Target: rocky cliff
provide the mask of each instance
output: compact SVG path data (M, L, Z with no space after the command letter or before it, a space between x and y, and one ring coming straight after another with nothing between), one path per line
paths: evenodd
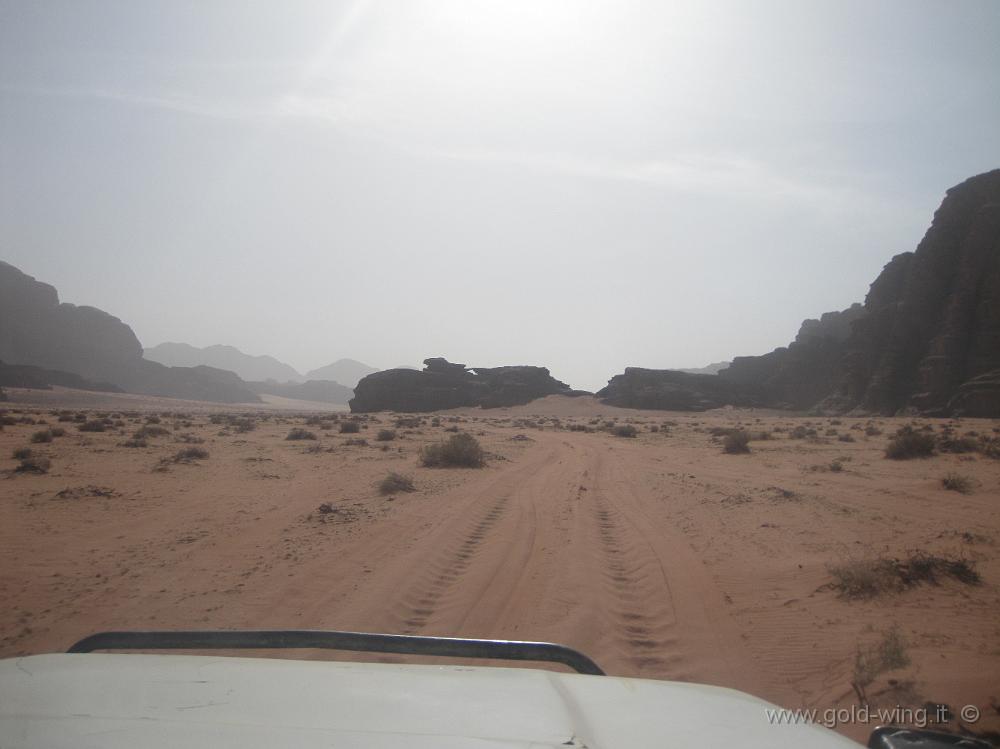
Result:
M362 378L355 389L355 396L350 402L352 413L388 410L403 412L425 412L467 406L490 408L525 404L537 398L555 394L573 395L577 393L564 383L554 379L546 368L529 366L512 366L492 368L468 368L462 364L451 363L441 358L432 358L424 360L425 370L397 369L377 372Z
M915 251L895 256L872 285L865 303L866 317L855 326L844 363L845 377L828 403L844 408L858 407L872 412L891 413L906 409L932 414L963 412L969 415L1000 416L1000 391L988 383L998 381L995 371L1000 369L1000 169L972 178L949 190L930 227Z
M672 371L628 369L597 394L610 404L636 407L699 410L721 404L750 405L843 412L851 410L887 414L909 411L924 413L1000 417L1000 169L971 178L948 191L917 251L894 256L871 286L864 304L804 322L794 343L759 357L739 357L711 380L687 379Z
M97 308L60 303L54 287L37 281L9 264L0 261L0 360L17 365L31 365L56 372L71 373L91 381L111 384L129 392L152 395L224 402L258 402L259 398L233 373L208 367L169 367L143 360L142 347L131 328L117 318Z

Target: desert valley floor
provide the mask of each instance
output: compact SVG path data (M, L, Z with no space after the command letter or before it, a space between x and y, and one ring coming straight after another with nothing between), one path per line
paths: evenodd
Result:
M147 628L315 628L556 641L581 649L611 674L703 682L741 689L790 708L848 706L857 700L851 685L859 649L869 648L897 623L911 665L879 675L867 692L872 701L887 705L974 704L983 712L975 731L1000 729L1000 461L977 454L939 454L927 459L896 461L883 457L888 436L905 423L993 436L1000 424L984 420L812 417L729 409L697 414L632 411L604 406L593 399L553 396L516 409L446 411L402 422L397 414L362 415L359 434L339 433L347 414L215 407L142 398L12 390L0 444L0 657L62 650L95 630ZM916 550L970 562L982 578L977 585L946 578L869 598L844 598L834 587L830 567L852 561L903 557ZM420 467L420 447L450 436L449 428L474 434L490 455L483 469ZM771 439L754 439L747 455L726 455L712 430L739 425ZM13 451L26 447L52 461L48 473L17 472ZM379 483L391 471L413 478L415 491L380 494ZM145 447L124 447L135 431L156 418L165 433L147 436ZM635 425L639 435L629 440L598 428L608 421ZM110 421L105 432L80 432L76 414ZM941 479L952 472L969 480L968 493L945 490ZM205 458L173 463L172 456L193 444L208 451ZM32 434L51 426L66 430L50 443L31 444ZM874 726L844 725L839 730L860 739ZM294 427L315 433L315 440L286 440ZM397 432L391 442L375 439L382 428ZM292 657L342 657L305 651Z

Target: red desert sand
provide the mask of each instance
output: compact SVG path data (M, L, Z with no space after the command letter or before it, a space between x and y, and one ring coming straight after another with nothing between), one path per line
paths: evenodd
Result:
M514 409L450 411L406 417L386 413L361 416L359 433L340 433L348 414L290 412L284 403L238 409L132 396L12 390L0 443L0 656L62 651L79 638L100 630L163 628L309 628L556 641L581 649L611 674L710 683L744 690L788 708L847 708L857 704L858 659L898 627L909 665L877 673L863 691L875 706L947 704L954 713L946 727L955 730L962 705L977 705L982 719L967 727L978 732L1000 730L1000 461L977 453L941 453L925 459L889 460L883 456L890 434L905 424L996 438L997 421L797 416L739 409L687 414L615 409L588 398L551 397ZM907 559L914 551L962 561L980 576L978 584L942 575L857 597L839 592L832 567ZM448 438L457 430L476 436L488 454L482 469L421 467L420 448ZM749 454L724 453L722 429L739 426L752 433ZM52 462L47 473L18 471L13 452L24 447ZM392 471L411 478L416 491L381 494L379 484ZM875 726L848 722L837 730L861 739ZM636 438L618 437L606 427L611 421L636 427ZM80 431L79 419L107 419L105 432ZM51 442L31 442L34 432L63 428ZM286 440L295 427L312 432L316 439ZM965 481L954 492L941 483L950 473ZM125 447L141 427L158 419L146 436ZM202 448L208 457L176 457L189 447ZM351 657L308 651L289 657ZM377 440L380 429L396 431L392 440Z

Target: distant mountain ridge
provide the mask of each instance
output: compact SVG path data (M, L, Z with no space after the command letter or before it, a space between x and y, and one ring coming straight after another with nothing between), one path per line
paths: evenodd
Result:
M232 346L218 344L200 348L184 343L167 342L144 350L143 355L145 359L169 366L178 366L189 367L201 365L231 371L247 382L273 380L280 382L300 382L303 378L293 367L267 355L256 356L247 354Z
M380 370L353 359L342 358L329 365L307 372L304 378L306 380L331 380L352 389L356 388L359 381L363 378Z

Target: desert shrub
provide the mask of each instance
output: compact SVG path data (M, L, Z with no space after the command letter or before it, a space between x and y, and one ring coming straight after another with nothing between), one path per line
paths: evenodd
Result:
M866 435L870 437L873 436L878 436L882 434L882 430L875 425L869 424L864 429Z
M467 433L460 433L452 436L447 441L425 446L421 451L420 457L423 465L429 467L482 467L485 462L485 454L479 442L471 435Z
M723 442L723 449L725 453L732 454L741 454L750 452L749 444L750 436L746 431L740 430L736 430L727 435Z
M817 434L816 430L799 424L798 426L794 427L789 434L789 438L794 439L805 439L809 437L815 437Z
M346 440L342 443L346 446L368 446L368 441L364 438L350 438Z
M256 423L254 419L243 417L241 418L234 418L229 422L231 427L238 433L247 433L256 429Z
M861 703L866 704L868 700L866 690L880 674L905 667L911 662L906 652L906 645L897 624L887 632L879 643L863 648L859 646L856 655L852 681L852 685Z
M580 432L593 432L592 428L588 427L587 425L581 424L570 424L568 428L569 431Z
M65 435L65 429L61 427L53 427L48 429L53 437L61 437Z
M105 422L101 420L92 420L79 424L78 430L82 432L104 432L106 428Z
M637 429L632 425L627 424L623 425L618 425L613 427L611 431L614 436L626 438L635 438L637 435Z
M1000 459L1000 437L992 437L994 438L983 437L980 443L979 449L983 456L995 459Z
M154 424L148 424L141 427L134 433L133 438L136 439L143 439L168 435L171 431L167 428Z
M173 461L178 463L183 462L191 462L195 460L207 459L209 455L208 451L203 448L197 447L187 447L177 452L174 456Z
M927 457L933 454L936 442L933 435L915 431L910 427L902 427L890 440L885 451L885 457L891 459L898 460Z
M190 433L184 433L177 436L177 441L188 444L204 444L204 439L200 437Z
M120 442L120 446L128 448L144 448L149 445L145 439L133 437L121 443Z
M285 439L288 440L316 440L317 438L314 433L302 428L293 428L288 434Z
M51 466L51 462L46 456L36 456L30 454L23 458L15 469L16 472L25 473L35 473L42 474L47 473Z
M341 422L339 428L339 432L343 434L354 434L360 432L360 422L351 420Z
M841 472L843 469L843 464L838 460L833 460L829 465L829 470L833 472Z
M387 475L379 484L379 490L380 494L385 495L401 492L412 492L416 490L412 478L393 472Z
M951 578L966 584L978 584L981 579L972 562L966 559L932 555L922 551L914 551L904 559L881 557L853 560L827 568L835 580L831 586L847 599L870 599L886 593L894 593L922 583L938 584L940 578Z
M396 431L387 429L383 429L378 431L376 438L377 441L393 441L396 437Z
M51 443L53 439L53 434L49 429L37 431L32 435L31 440L32 443Z
M972 483L969 478L953 472L946 475L942 480L942 485L945 489L960 492L958 493L969 494L972 490Z
M953 437L949 435L943 435L938 438L937 445L937 449L942 452L952 453L956 453L960 454L974 452L978 450L980 445L978 441L972 437L968 436L962 437Z
M150 415L145 420L147 424L153 424L153 425L162 423L160 417L155 415Z
M851 434L847 433L843 433L838 435L838 441L849 443L851 442L855 442L855 438Z
M33 452L30 448L24 447L26 448L20 448L13 451L12 457L17 460L22 460L32 457Z

